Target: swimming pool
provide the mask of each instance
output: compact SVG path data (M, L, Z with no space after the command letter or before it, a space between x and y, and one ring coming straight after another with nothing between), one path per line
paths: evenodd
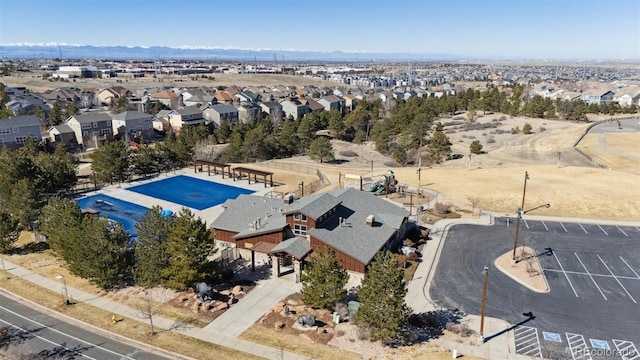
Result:
M105 216L109 219L117 221L122 224L125 230L130 234L133 239L137 239L137 231L135 225L143 219L144 215L148 210L148 208L112 197L106 195L98 194L82 198L76 201L78 205L82 210L91 209L98 211L100 216Z
M228 199L234 199L241 194L252 194L254 191L191 177L183 175L173 177L127 188L127 190L136 192L145 195L186 206L194 209L201 210L221 204Z

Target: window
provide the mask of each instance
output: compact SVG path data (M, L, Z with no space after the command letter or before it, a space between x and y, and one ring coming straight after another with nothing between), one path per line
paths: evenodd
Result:
M4 144L4 139L0 138L0 145L3 144Z
M106 135L110 135L111 133L111 129L107 128L105 129L101 129L100 131L100 135L102 136Z
M98 123L97 122L93 122L93 128L97 128L98 127Z
M15 138L15 142L18 144L24 144L27 138L26 136L18 136Z
M301 214L297 213L293 215L294 220L299 221L300 221L300 215Z
M0 135L9 134L11 134L11 130L7 128L3 128L5 129L0 129Z
M15 126L17 127L13 127L12 129L13 133L19 133L19 127Z
M106 126L111 127L112 125L111 120L108 120Z
M307 226L303 225L299 225L295 224L294 227L294 234L303 236L307 234Z
M92 127L91 123L83 123L82 125L81 123L81 128L84 129L90 129Z
M301 221L306 222L307 220L307 216L303 214L301 216Z

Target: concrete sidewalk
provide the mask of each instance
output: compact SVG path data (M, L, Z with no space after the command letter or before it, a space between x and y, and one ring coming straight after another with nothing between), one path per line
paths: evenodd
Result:
M287 296L301 290L301 285L294 282L277 278L278 279L263 280L251 291L202 330L220 333L224 334L228 336L237 337L259 320L265 313L269 312L274 305Z
M304 360L311 359L305 356L238 339L234 337L245 331L239 326L225 325L219 325L225 332L219 332L212 329L194 327L155 315L153 319L155 328L168 330L215 344L269 359ZM76 302L82 302L102 309L118 316L127 318L144 323L138 316L137 310L102 296L88 293L66 285L68 296ZM5 260L4 262L7 272L14 276L20 277L36 285L61 294L65 292L64 284L47 278ZM274 283L269 283L274 280L264 280L262 284L263 294L266 293L270 300L276 298L280 293L293 292L298 284L293 284L289 287L282 284L285 280L275 279ZM266 307L270 308L283 297L279 298L269 305L267 300L259 306L256 304L261 303L260 297L249 297L248 304L233 312L237 317L242 310L252 306L258 309L247 311L255 316L258 312L262 311L256 319L248 324L238 321L239 325L246 325L245 329L252 325L265 311L261 310ZM239 307L245 299L241 299L236 305L232 306L229 310ZM233 336L228 335L230 330L234 332ZM224 320L224 324L230 320Z

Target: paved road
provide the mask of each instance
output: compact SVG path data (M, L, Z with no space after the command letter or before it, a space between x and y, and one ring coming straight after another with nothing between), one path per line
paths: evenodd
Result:
M21 344L27 347L32 354L36 354L36 358L85 359L143 359L147 360L156 359L169 359L173 357L160 355L157 351L151 352L100 335L91 330L86 330L70 324L23 305L4 295L0 294L0 327L9 327L10 343L15 344Z
M497 270L492 262L496 257L512 249L515 230L513 222L508 227L505 218L497 218L495 226L458 225L451 228L443 248L430 291L431 298L442 306L460 309L468 313L479 314L482 291L482 268L489 265L490 273L487 300L487 315L503 319L513 324L525 321L522 325L531 329L522 332L522 338L531 339L534 349L536 343L545 347L544 332L556 334L561 338L555 353L562 352L566 346L584 346L593 349L600 345L615 350L617 346L624 347L630 344L640 348L640 324L636 315L640 309L640 228L605 225L533 221L522 222L519 242L535 249L548 280L551 292L542 294L532 292ZM536 317L526 322L528 311Z
M619 120L620 125L619 127L617 121L606 122L596 125L590 129L589 133L592 134L596 133L600 134L609 133L614 133L635 132L640 131L640 118L636 118L632 119L627 119Z

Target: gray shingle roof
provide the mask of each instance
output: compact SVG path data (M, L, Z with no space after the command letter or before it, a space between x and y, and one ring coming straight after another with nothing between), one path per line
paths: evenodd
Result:
M33 115L22 115L20 116L16 116L5 119L0 120L0 127L5 127L3 128L9 127L32 126L39 126L41 123L37 116Z
M211 227L239 233L235 237L244 237L253 233L255 234L272 231L278 228L283 229L286 225L286 218L279 212L285 205L283 199L262 197L251 195L241 194L235 199L229 199L222 205L227 209L211 223ZM257 229L251 229L251 225L259 218L261 218L261 225Z
M323 193L301 198L291 204L284 213L289 215L290 213L299 212L315 220L340 203L340 201L334 196L327 193Z
M86 113L80 114L72 116L72 118L76 119L79 123L88 123L105 121L109 121L111 120L111 116L105 113L97 112L88 112Z
M209 107L213 110L220 114L232 113L236 113L239 111L238 110L235 106L223 104L216 104L212 106Z
M178 114L183 115L202 114L201 110L196 106L186 106L188 107L184 107L177 110L175 110Z
M61 124L59 125L53 126L60 134L71 133L75 132L74 131L71 127L65 124Z
M143 119L151 119L154 117L151 115L143 112L137 111L126 111L126 112L115 114L111 116L113 120L118 120L127 121Z
M308 254L311 250L310 243L306 238L300 237L295 237L286 240L276 245L270 252L271 253L285 252L290 255L299 260Z

